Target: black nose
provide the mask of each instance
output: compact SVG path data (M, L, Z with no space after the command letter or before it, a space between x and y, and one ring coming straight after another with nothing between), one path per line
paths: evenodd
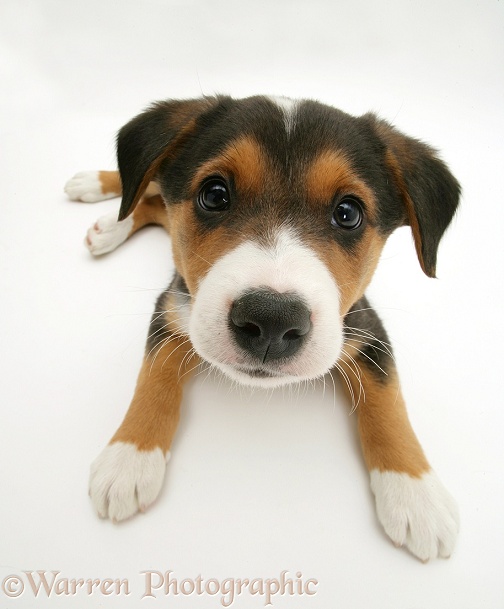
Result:
M229 324L237 344L250 354L264 363L271 360L290 357L299 350L311 328L310 312L306 305L300 297L294 294L276 292L265 289L260 289L247 292L234 301L229 316Z

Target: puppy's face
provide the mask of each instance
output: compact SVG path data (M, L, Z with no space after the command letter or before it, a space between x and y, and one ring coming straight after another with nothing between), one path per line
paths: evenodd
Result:
M386 239L392 230L406 222L408 212L397 176L393 176L395 160L369 117L357 119L316 102L281 102L263 97L237 101L225 99L197 115L177 149L157 163L155 176L166 202L175 263L189 293L183 326L199 355L241 383L270 387L321 376L332 368L343 350L343 316L362 295L371 278Z

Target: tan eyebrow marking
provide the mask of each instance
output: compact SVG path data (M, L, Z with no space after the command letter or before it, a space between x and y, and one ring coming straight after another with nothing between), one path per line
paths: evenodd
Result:
M372 222L376 220L376 200L373 192L358 175L349 160L343 152L329 149L320 153L311 163L306 172L306 188L311 202L331 201L336 192L352 194L363 200Z
M250 136L243 136L231 142L224 150L215 157L204 163L198 170L191 183L193 193L197 190L204 179L212 175L233 175L238 188L248 191L260 192L263 186L265 176L268 170L265 154L258 142Z

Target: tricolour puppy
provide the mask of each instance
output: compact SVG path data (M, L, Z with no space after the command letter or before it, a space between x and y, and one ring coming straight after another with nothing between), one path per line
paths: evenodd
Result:
M161 489L171 443L178 424L183 384L201 360L243 384L269 388L321 377L334 369L341 375L357 409L359 433L381 524L396 545L405 545L422 560L451 554L459 526L456 505L431 468L408 420L391 351L381 322L364 296L387 237L399 226L410 225L420 264L427 276L435 276L437 246L456 209L459 197L459 184L429 146L404 135L372 114L356 118L317 102L258 97L238 100L220 96L186 101L167 101L156 104L120 129L117 144L119 172L86 172L78 175L65 187L70 198L89 202L123 194L119 216L103 216L89 231L85 242L95 256L112 250L145 224L161 224L170 233L176 270L172 283L159 297L149 330L145 356L132 402L122 424L91 468L90 495L99 514L118 522L151 505Z

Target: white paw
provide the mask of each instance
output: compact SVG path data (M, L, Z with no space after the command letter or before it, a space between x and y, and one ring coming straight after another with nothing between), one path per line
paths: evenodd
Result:
M139 511L144 511L154 502L160 491L164 477L166 466L170 453L165 456L160 448L148 451L139 451L134 444L117 442L107 446L92 464L90 476L89 493L95 508L102 518L108 517L114 522L119 522L132 516Z
M432 470L424 474L419 478L413 478L407 474L390 471L381 472L375 469L371 471L371 489L375 495L378 518L388 535L397 546L405 545L412 553L424 562L437 556L448 558L453 551L459 527L458 509L453 499Z
M119 196L119 193L111 192L107 193L103 193L98 171L85 171L77 174L65 184L64 189L68 197L73 200L92 203Z
M128 238L133 227L133 218L130 216L121 221L117 221L117 212L113 212L99 218L95 224L88 230L85 240L85 244L91 253L96 256L104 254L115 249Z

